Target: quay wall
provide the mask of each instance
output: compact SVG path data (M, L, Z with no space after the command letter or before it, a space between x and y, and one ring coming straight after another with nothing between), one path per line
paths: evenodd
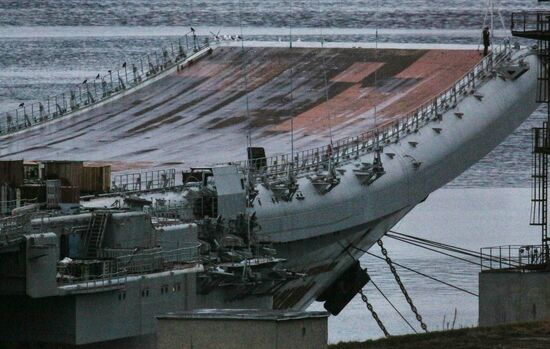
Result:
M546 320L550 320L550 272L515 272L493 271L486 271L479 274L479 326L491 326L510 323Z

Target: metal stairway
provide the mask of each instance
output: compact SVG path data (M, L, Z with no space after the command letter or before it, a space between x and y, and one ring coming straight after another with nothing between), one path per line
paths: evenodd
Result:
M548 241L548 222L547 218L548 198L548 155L550 151L548 135L548 124L546 121L542 127L538 128L533 128L533 152L532 181L532 195L531 216L530 225L541 226L542 236L542 242L544 246Z
M540 263L544 264L550 262L550 254L548 232L548 159L550 152L550 74L549 70L550 56L550 11L545 11L516 13L512 15L512 32L514 36L538 40L538 51L539 61L537 78L538 82L537 93L537 102L546 104L547 112L547 118L542 127L533 128L532 186L531 213L530 225L541 226L541 234L542 250Z
M544 122L542 127L533 128L532 173L532 196L531 217L530 224L541 227L543 241L546 237L547 227L548 172L548 155L549 151L548 134L548 123ZM539 40L538 52L541 62L538 67L537 80L538 80L537 93L537 102L542 103L548 103L548 84L549 82L546 65L548 61L548 42L544 40ZM539 22L542 17L537 22L537 30L541 31L543 24Z
M109 212L96 211L92 213L92 216L88 228L86 235L86 257L92 259L97 257L97 251L101 248L103 241L104 235L106 228L108 219L110 216Z

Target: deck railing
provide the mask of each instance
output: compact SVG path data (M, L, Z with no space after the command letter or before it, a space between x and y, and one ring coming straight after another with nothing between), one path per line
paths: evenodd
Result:
M0 201L0 217L10 214L14 209L19 208L24 206L38 203L38 198L33 198L35 199L28 199L12 200Z
M183 221L191 221L195 218L191 209L190 211L190 203L177 202L168 202L163 205L157 205L153 207L145 207L144 210L146 212L153 218L155 223L159 225L179 224Z
M160 52L154 52L141 57L135 63L125 62L119 69L111 70L106 74L77 85L72 89L59 95L49 97L44 101L33 103L29 105L25 104L14 110L0 114L0 136L16 132L33 126L51 121L102 102L128 89L141 84L164 70L172 68L183 60L210 46L207 37L201 44L197 41L196 37L188 33L174 41L170 41L170 47L162 47Z
M113 176L112 181L111 191L114 192L143 191L174 187L176 184L176 169L162 169L158 170L135 173L126 173Z
M77 285L81 288L94 288L118 285L126 282L129 276L172 270L179 265L188 264L198 260L200 243L189 243L185 246L177 249L166 251L159 251L157 250L126 255L104 260L90 261L83 263L79 261L71 262L62 262L58 263L58 284L63 285ZM83 273L82 270L102 270L101 274L91 272ZM96 263L95 267L91 266Z
M58 267L58 285L62 286L65 285L76 285L78 289L86 289L101 288L117 286L122 286L126 283L128 278L128 274L124 272L114 273L109 273L98 275L90 275L86 277L77 278L73 278L68 275L62 267Z
M536 33L548 32L550 29L550 11L527 11L521 12L512 13L511 22L511 30L513 34L521 36L521 34Z
M537 269L537 266L545 265L545 256L549 253L543 249L545 249L543 245L506 245L502 246L486 247L480 249L480 255L483 256L480 260L482 270L524 270Z
M250 169L258 181L267 179L275 180L280 177L292 174L297 175L327 168L329 161L335 165L365 153L372 152L377 147L395 142L426 124L441 117L442 113L457 105L459 99L474 92L478 85L492 74L494 67L510 57L511 50L508 44L495 47L489 55L485 57L473 68L449 88L421 106L407 116L382 125L353 137L346 137L335 142L331 145L327 145L294 153L294 159L290 153L271 157L233 163L245 168Z
M174 265L185 263L189 263L197 260L199 256L199 251L200 243L189 243L188 246L168 251L158 251L139 253L122 256L116 258L116 267L119 272L124 271L129 274L140 274L171 269Z
M25 231L30 228L30 221L31 215L26 213L24 214L16 215L3 218L0 218L0 243L6 243L11 240L19 237L28 232L29 231Z

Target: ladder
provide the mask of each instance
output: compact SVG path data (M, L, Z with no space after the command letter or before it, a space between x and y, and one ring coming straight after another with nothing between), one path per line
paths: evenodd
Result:
M543 127L533 128L533 149L532 153L533 157L532 174L532 194L531 217L530 224L536 226L541 226L543 235L543 239L546 238L547 224L547 211L548 189L548 134L547 123L545 122Z
M538 40L538 53L540 60L538 67L537 74L538 85L537 92L537 103L549 103L549 97L550 93L549 88L550 86L549 82L548 65L550 61L549 41L545 40ZM545 28L546 32L550 31L549 29L548 19L546 19L543 24L538 25Z
M512 32L514 36L537 40L539 61L537 76L537 102L546 104L547 110L547 118L542 127L533 128L532 175L532 191L530 224L541 227L542 256L541 264L550 263L550 253L548 233L548 171L550 148L550 75L549 67L550 61L550 11L538 11L534 12L512 13Z
M532 190L531 225L540 226L541 230L541 240L543 248L542 259L543 263L548 262L548 246L549 242L548 233L548 171L550 148L550 141L549 137L550 133L550 75L548 70L550 61L549 41L544 35L550 32L550 18L547 13L537 15L536 31L541 35L538 39L538 54L540 59L537 74L537 102L547 104L547 121L543 123L543 127L537 127L533 128L533 153L532 176Z
M104 235L106 228L108 219L110 216L110 212L97 211L92 213L92 216L89 223L86 235L86 257L92 259L97 258L97 251L101 248L103 241Z
M548 121L543 123L543 127L533 128L533 149L532 188L531 225L537 226L541 226L541 240L544 254L542 253L543 263L550 261L549 251L550 240L548 234L548 171L550 148L550 125ZM550 108L549 110L549 120L550 118Z

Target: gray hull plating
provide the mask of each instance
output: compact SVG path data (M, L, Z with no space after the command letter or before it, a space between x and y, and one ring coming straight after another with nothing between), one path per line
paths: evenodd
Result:
M252 287L239 294L213 293L207 296L197 296L196 276L200 269L129 276L123 283L116 282L92 291L79 285L57 286L55 264L44 266L51 275L52 287L30 287L46 293L25 295L26 279L21 277L12 284L18 287L0 287L3 296L0 308L0 331L2 340L83 344L153 334L156 326L155 316L165 312L189 309L214 304L230 307L272 307L278 309L305 309L368 249L410 211L431 193L450 181L482 158L518 127L537 107L535 99L538 59L534 51L506 49L497 64L485 59L471 77L467 76L431 106L430 101L419 115L384 128L374 141L370 138L359 138L343 143L320 156L330 159L314 169L310 158L285 157L290 167L278 172L281 161L269 164L268 171L248 179L255 194L248 208L245 204L245 194L249 197L245 183L246 168L233 165L213 169L211 178L216 187L218 206L229 218L246 210L248 218L254 216L260 229L253 234L259 241L272 243L279 257L286 259L285 268L304 276L275 282L269 289ZM137 246L131 239L146 241L144 248L150 248L146 233L130 225L119 224L114 231L107 229L105 242L112 247L132 249ZM35 253L43 251L34 243L43 238L53 241L63 234L63 220L88 220L89 214L48 219L53 234L28 242L28 251ZM316 177L330 178L331 189L320 191ZM1 251L7 261L18 259L17 250ZM58 263L59 249L53 242L48 248L57 250L50 256ZM384 168L371 177L367 176L377 162ZM123 217L130 219L144 213L124 213ZM4 272L5 280L13 276L12 271ZM511 76L509 71L522 71L516 76Z
M295 265L302 265L305 272L325 265L331 272L320 274L307 280L283 287L275 293L274 305L282 308L291 307L299 309L306 307L356 258L363 254L353 247L367 250L417 204L426 199L428 195L456 177L487 154L519 126L539 105L535 102L538 59L534 52L516 51L510 63L522 61L530 68L515 80L502 78L496 72L488 75L483 83L461 96L456 104L405 136L384 144L381 156L385 174L369 185L363 185L353 172L364 163L373 163L374 154L368 154L351 159L341 167L340 183L328 193L319 194L306 176L297 179L297 184L304 198L287 202L272 200L273 192L259 185L259 195L262 205L256 205L250 210L255 212L262 229L260 234L263 239L276 242L280 251ZM315 250L317 241L328 241L326 251Z

